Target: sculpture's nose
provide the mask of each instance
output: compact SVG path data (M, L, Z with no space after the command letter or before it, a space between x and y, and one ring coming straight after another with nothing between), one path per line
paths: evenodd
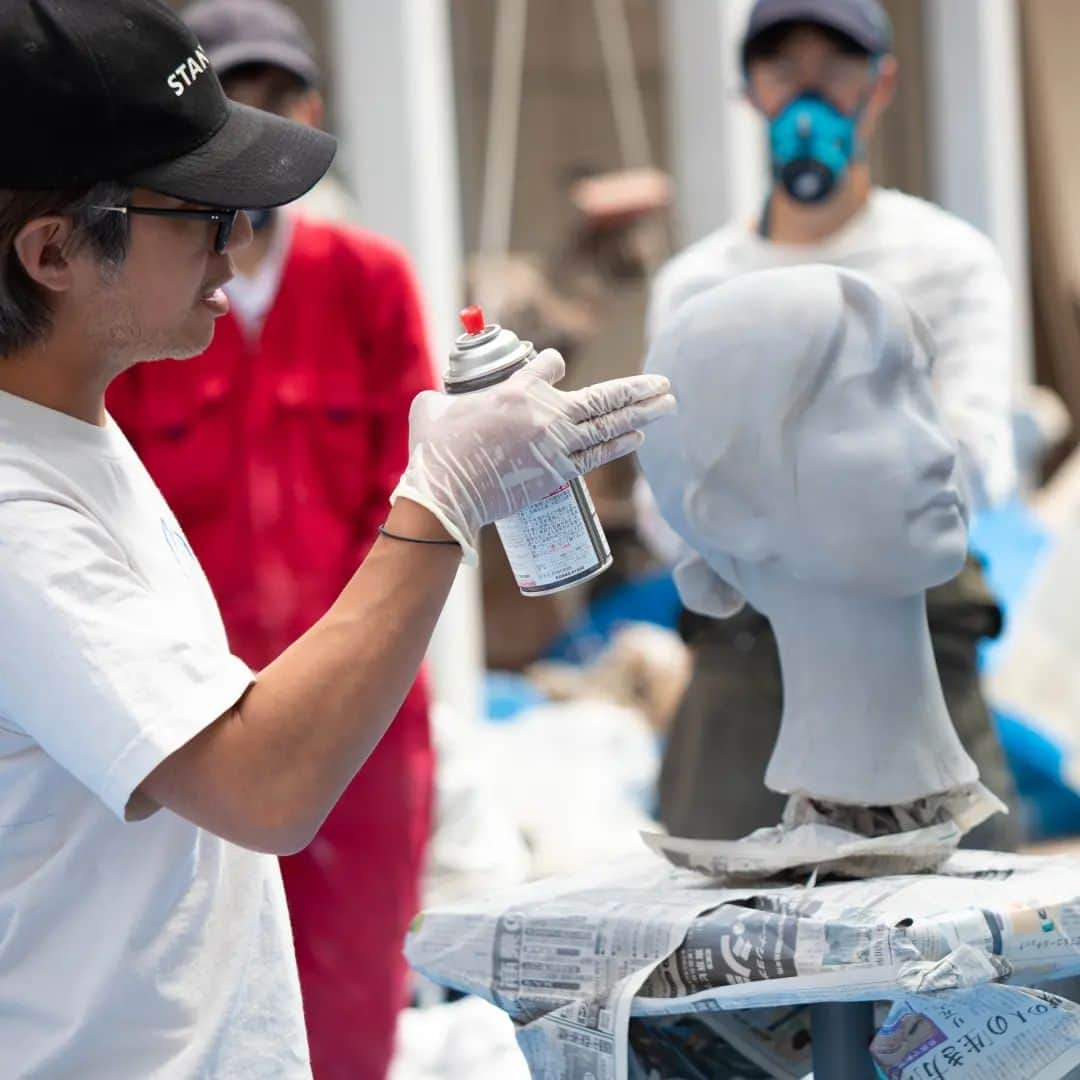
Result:
M939 423L934 422L919 414L915 419L916 434L912 442L916 475L925 483L930 484L945 485L951 481L955 472L958 455L958 447L955 441Z

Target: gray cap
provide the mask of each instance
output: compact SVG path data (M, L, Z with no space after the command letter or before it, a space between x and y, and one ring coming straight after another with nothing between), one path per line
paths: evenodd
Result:
M807 22L835 30L850 38L868 53L875 56L889 53L892 43L891 24L883 6L876 0L757 0L751 12L743 41L742 54L744 66L749 45L761 34L779 24L790 22Z
M314 43L298 16L287 6L274 0L199 0L180 14L199 40L219 77L224 77L232 70L250 64L269 64L289 71L311 87L320 83L320 73L315 57Z

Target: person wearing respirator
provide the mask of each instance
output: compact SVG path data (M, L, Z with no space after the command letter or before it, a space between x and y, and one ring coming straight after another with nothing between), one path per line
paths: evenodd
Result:
M743 273L783 266L826 263L860 271L892 285L926 322L935 340L934 390L941 412L958 440L970 502L976 508L1009 496L1016 478L1010 421L1012 302L1003 266L989 241L965 223L926 201L874 185L865 149L894 94L898 77L888 17L878 0L758 0L751 12L741 51L747 98L767 123L772 181L758 216L729 223L669 261L654 282L647 325L652 339L684 303L705 289ZM676 835L731 838L777 821L783 800L766 790L762 780L781 716L780 672L772 630L763 615L749 609L724 622L687 612L684 629L695 647L694 676L673 725L661 778L661 817ZM958 579L929 593L930 622L948 706L962 740L988 786L1008 803L1013 795L1012 783L978 683L976 643L1000 628L1000 614L977 565L971 560ZM995 819L966 838L973 847L1007 848L1016 844L1016 815ZM675 562L681 554L662 530L652 529L657 551ZM711 614L710 599L725 594L703 582L699 611ZM656 520L644 487L645 532Z

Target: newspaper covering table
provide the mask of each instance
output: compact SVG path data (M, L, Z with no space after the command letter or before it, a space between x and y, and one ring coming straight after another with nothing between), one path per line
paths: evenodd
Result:
M818 884L721 887L695 871L678 869L646 853L578 876L540 881L505 893L426 912L412 926L405 951L413 967L439 984L488 999L512 1017L533 1076L547 1080L630 1080L663 1075L647 1070L631 1046L631 1023L645 1045L656 1026L688 1015L771 1077L802 1078L812 1070L804 1007L819 1002L892 1002L870 1051L886 1080L1059 1080L1080 1066L1080 1007L1032 986L1080 974L1080 861L1070 856L1039 857L957 852L937 873Z

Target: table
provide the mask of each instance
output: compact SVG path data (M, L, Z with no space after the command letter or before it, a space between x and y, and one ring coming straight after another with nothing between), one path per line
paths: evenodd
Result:
M800 886L761 882L722 887L643 852L641 857L424 913L411 929L406 952L415 967L437 983L490 1000L514 1018L533 1076L571 1080L629 1076L628 1032L631 1019L691 1014L722 1020L746 1044L780 1062L789 1047L760 1048L750 1022L764 1008L810 1006L816 1080L851 1080L875 1074L866 1048L874 1031L873 1001L892 1001L893 1010L874 1047L880 1056L914 1054L923 1066L968 1058L1003 1063L995 1074L950 1067L947 1080L990 1074L1020 1080L1024 1071L1055 1080L1080 1061L1080 1008L1047 994L1023 988L1080 975L1080 860L1070 855L1030 856L960 851L938 873ZM901 1080L917 1075L906 1066L896 1065ZM924 1037L908 1051L903 1040Z

